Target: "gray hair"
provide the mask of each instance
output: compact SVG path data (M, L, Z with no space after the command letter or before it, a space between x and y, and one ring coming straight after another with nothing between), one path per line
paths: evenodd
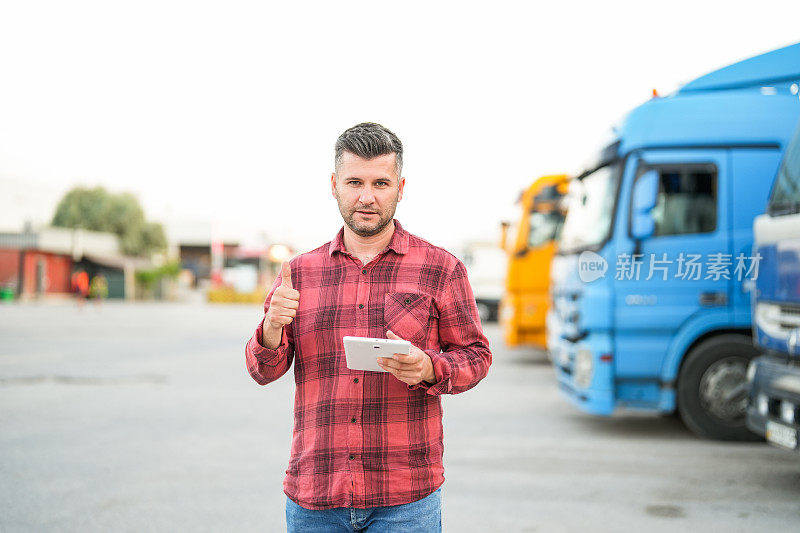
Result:
M398 137L391 131L378 123L365 122L356 125L344 131L337 140L335 146L335 169L337 174L340 166L342 157L344 152L349 152L361 158L369 160L379 156L394 153L396 157L395 163L398 179L401 175L403 147Z

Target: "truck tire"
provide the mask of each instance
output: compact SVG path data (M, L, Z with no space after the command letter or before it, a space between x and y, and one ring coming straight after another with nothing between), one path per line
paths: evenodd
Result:
M482 323L494 322L498 322L499 302L491 300L476 300L479 317Z
M751 337L740 334L724 334L701 342L689 352L679 374L677 393L678 410L685 425L695 434L704 438L733 441L753 441L762 440L759 436L749 431L745 424L747 401L746 369L749 363L758 354Z
M490 322L491 314L491 310L489 306L485 302L477 301L477 306L479 317L482 323Z

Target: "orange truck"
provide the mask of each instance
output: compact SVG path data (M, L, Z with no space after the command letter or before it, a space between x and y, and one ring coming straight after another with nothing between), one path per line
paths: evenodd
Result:
M545 319L549 305L550 265L565 215L562 200L567 191L568 177L564 175L547 175L537 179L520 195L520 218L513 227L507 223L503 225L502 247L506 250L508 257L505 290L500 306L499 317L506 344L510 346L530 346L544 350L546 346Z

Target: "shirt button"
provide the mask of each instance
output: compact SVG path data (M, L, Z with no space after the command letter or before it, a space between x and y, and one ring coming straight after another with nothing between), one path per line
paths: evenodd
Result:
M364 305L363 304L359 304L359 309L363 309L364 307Z
M405 300L405 304L410 304L411 302L410 298L406 298Z
M352 460L356 459L355 458L355 455L351 455L353 454L349 455L349 459Z
M367 270L366 269L362 269L362 274L367 274Z
M356 423L356 418L354 417L355 418L351 418L351 422L354 423Z
M359 381L359 379L358 378L354 378L353 382L356 383L360 382Z

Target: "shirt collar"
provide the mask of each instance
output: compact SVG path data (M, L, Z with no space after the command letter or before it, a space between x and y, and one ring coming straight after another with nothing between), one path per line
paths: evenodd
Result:
M392 250L396 253L402 255L407 253L409 245L409 233L403 229L402 225L396 219L394 220L395 228L394 232L386 248ZM342 227L334 238L330 243L328 249L330 257L336 252L347 253L345 248L343 239L344 231L344 227Z

